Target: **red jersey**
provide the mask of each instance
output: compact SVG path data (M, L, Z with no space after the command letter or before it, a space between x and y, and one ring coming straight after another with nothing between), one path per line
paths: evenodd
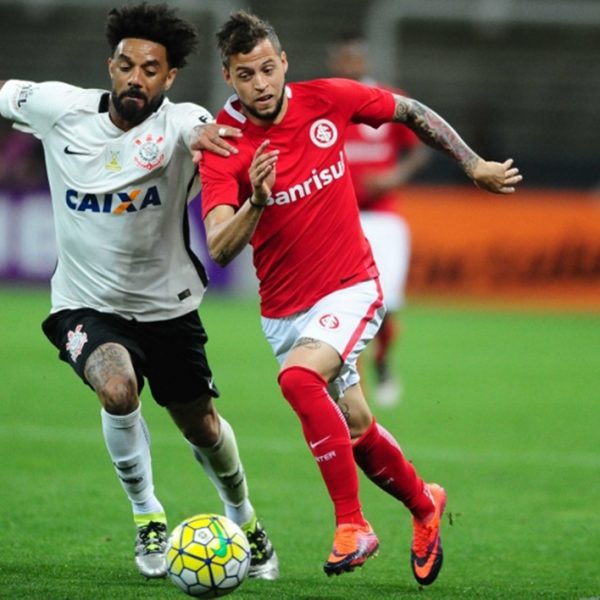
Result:
M369 194L364 182L365 178L375 173L383 173L394 168L402 153L420 144L420 140L412 130L402 124L386 123L377 129L364 124L353 125L346 130L345 139L345 149L360 210L381 211L390 211L395 212L396 196L393 190L375 196ZM391 90L399 94L406 95L400 90Z
M288 109L280 124L261 127L246 119L235 96L230 99L217 117L218 122L243 129L243 138L227 140L238 147L239 153L226 158L210 153L203 153L200 168L203 185L202 198L203 219L217 205L230 205L237 209L252 193L248 170L256 150L264 139L270 139L268 150L279 149L275 183L270 198L251 239L254 264L260 284L261 312L266 317L283 317L306 309L331 292L377 276L378 272L368 243L361 229L357 203L343 147L344 134L350 122L362 122L376 127L393 118L395 103L391 93L345 79L325 79L286 85Z

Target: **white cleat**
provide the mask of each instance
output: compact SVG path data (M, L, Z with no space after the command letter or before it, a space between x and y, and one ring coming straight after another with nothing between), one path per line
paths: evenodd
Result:
M275 580L279 578L279 564L277 555L274 550L272 556L263 563L251 565L248 573L248 577L265 580Z
M167 574L166 550L167 540L167 528L166 523L151 521L146 524L138 527L137 531L135 553L135 563L140 573L147 578L164 578Z
M252 520L242 528L249 542L251 550L251 563L248 574L248 577L266 580L275 580L279 578L279 564L277 555L270 540L261 524L254 515Z

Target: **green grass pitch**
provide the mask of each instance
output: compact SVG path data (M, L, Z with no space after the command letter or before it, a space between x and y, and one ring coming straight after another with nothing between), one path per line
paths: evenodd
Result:
M442 535L446 563L436 584L420 590L409 568L410 520L407 511L361 476L361 491L365 512L381 539L380 555L356 572L329 579L321 572L333 535L332 510L315 464L304 444L296 418L277 391L275 362L260 330L256 302L235 300L209 294L201 313L210 337L208 352L222 396L217 405L236 430L255 505L279 552L282 575L278 582L246 581L234 596L239 600L329 600L419 598L600 599L600 318L596 315L572 315L410 305L405 314L405 337L395 357L406 388L404 403L392 410L374 409L380 422L394 433L424 478L444 484L450 496ZM57 600L171 599L186 597L167 580L146 581L136 572L133 561L133 527L129 506L114 474L101 437L98 401L57 356L39 329L49 305L48 291L0 290L0 509L0 597ZM144 391L142 406L151 431L156 488L173 525L197 512L223 512L219 500L172 423Z

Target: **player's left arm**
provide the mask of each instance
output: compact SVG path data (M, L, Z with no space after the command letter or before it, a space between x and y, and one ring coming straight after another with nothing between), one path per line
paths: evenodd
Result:
M502 163L484 160L471 149L449 123L427 106L416 100L394 93L395 105L395 111L392 121L404 124L413 130L416 134L425 144L450 156L458 163L466 174L480 188L490 192L506 194L513 193L516 185L523 179L518 169L513 166L513 159L508 159Z

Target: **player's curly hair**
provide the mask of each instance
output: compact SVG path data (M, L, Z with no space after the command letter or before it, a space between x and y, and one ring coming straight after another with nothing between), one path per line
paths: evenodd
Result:
M281 46L277 35L273 27L266 21L253 14L240 10L230 15L229 19L220 27L216 34L217 42L223 64L227 68L229 63L229 59L232 55L240 53L247 54L259 43L268 38L276 52L281 53Z
M139 4L114 8L108 13L105 31L112 53L121 41L126 38L137 38L151 41L162 45L166 48L168 64L172 68L182 68L187 64L186 57L197 48L198 40L198 33L196 28L189 22L178 17L175 9L170 8L165 4L150 4L143 2Z

